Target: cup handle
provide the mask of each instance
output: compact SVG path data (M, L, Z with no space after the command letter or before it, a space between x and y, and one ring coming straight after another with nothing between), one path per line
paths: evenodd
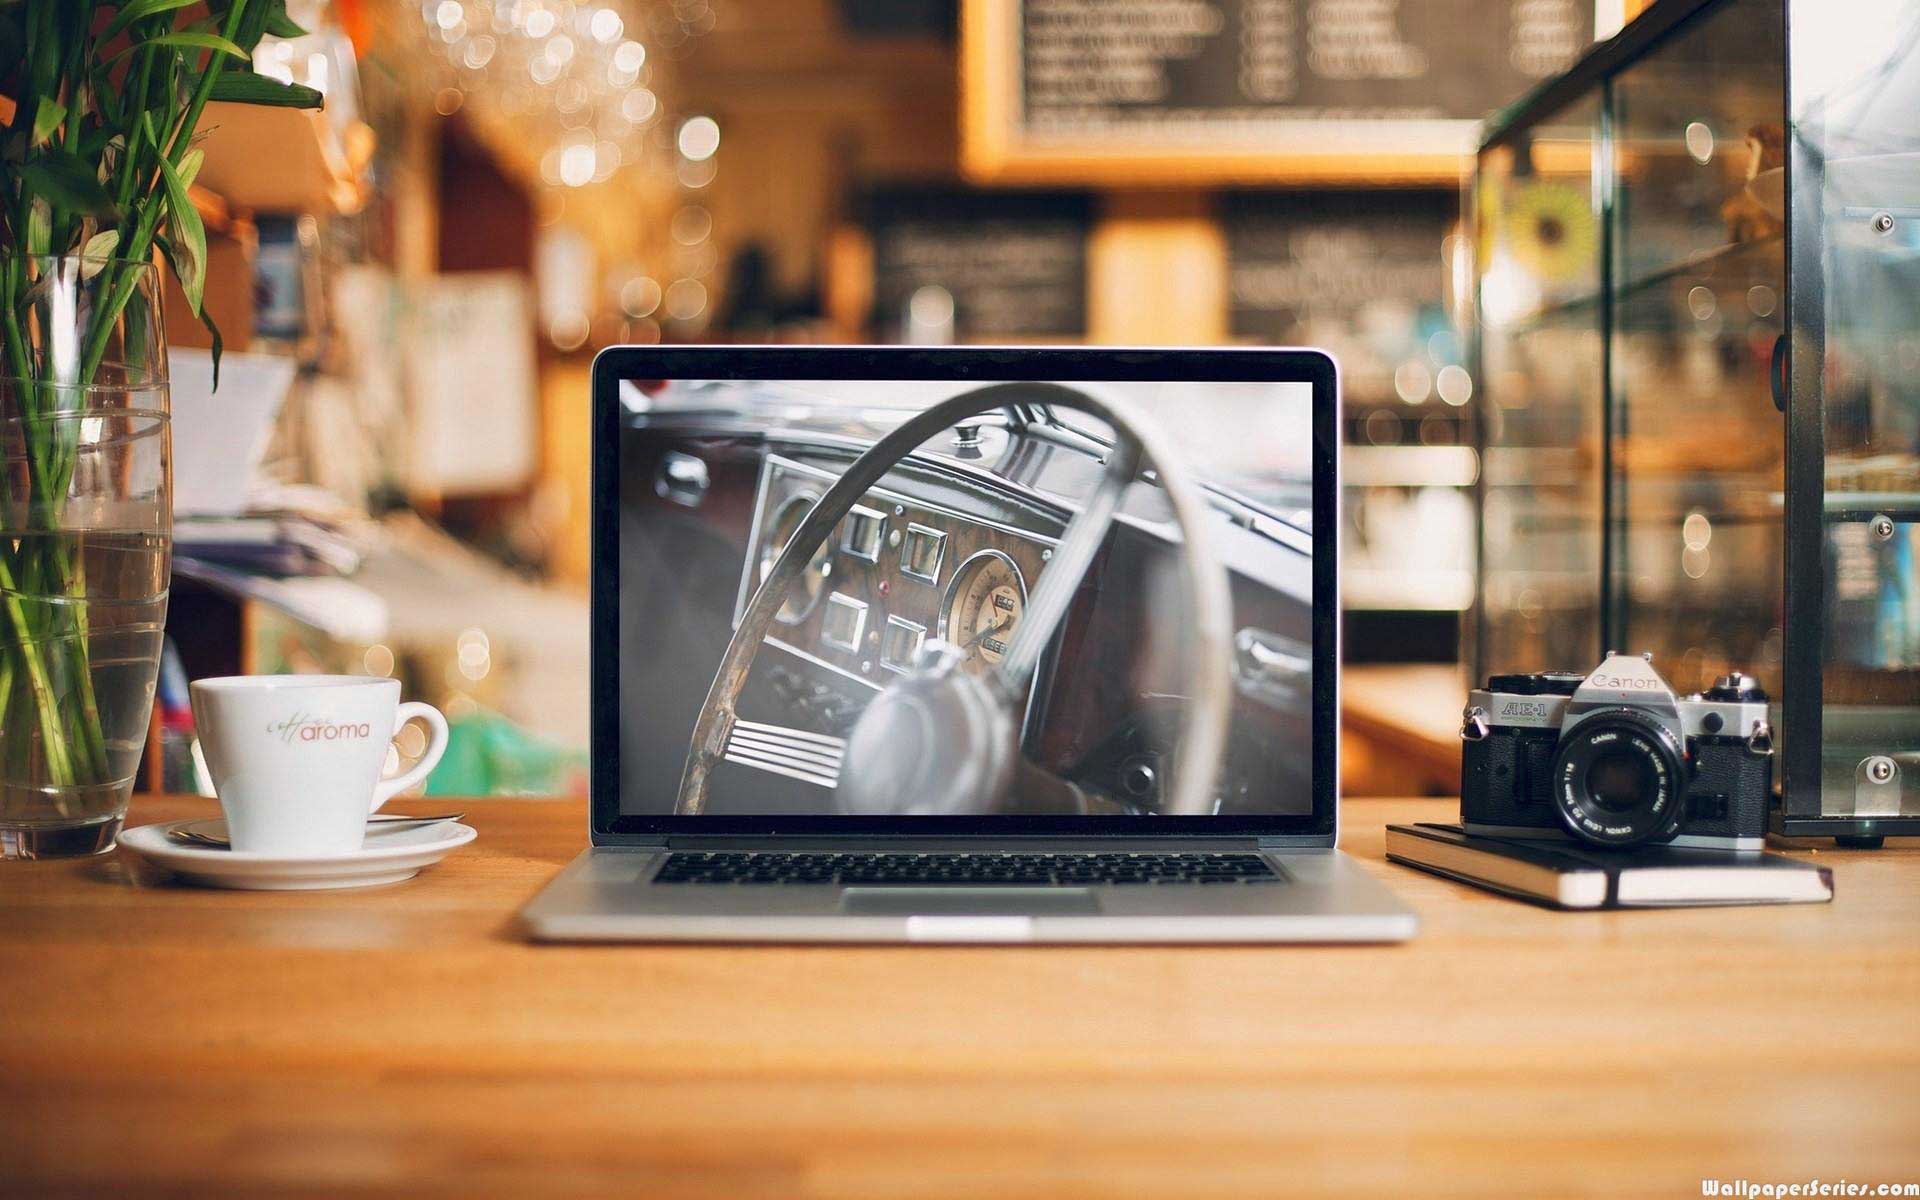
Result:
M374 790L370 812L377 812L388 800L425 779L437 765L448 747L449 729L445 718L439 710L425 702L411 701L398 705L392 737L396 737L410 719L417 717L424 721L432 731L429 744L421 759L407 773L379 783Z

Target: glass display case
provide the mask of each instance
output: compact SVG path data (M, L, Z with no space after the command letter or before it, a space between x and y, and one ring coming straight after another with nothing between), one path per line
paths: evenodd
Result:
M1564 74L1495 118L1480 149L1474 183L1476 440L1480 450L1479 573L1466 657L1474 672L1591 668L1607 648L1646 650L1676 689L1694 691L1735 670L1756 676L1776 702L1783 796L1774 824L1781 833L1867 839L1920 832L1920 0L1855 0L1844 19L1809 0L1662 0Z

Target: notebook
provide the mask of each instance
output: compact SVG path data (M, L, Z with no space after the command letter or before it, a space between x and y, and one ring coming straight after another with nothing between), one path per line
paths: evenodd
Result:
M1659 845L1620 851L1594 849L1570 842L1500 839L1469 835L1453 824L1388 825L1385 850L1390 860L1512 896L1566 909L1634 908L1827 902L1834 896L1831 869L1769 852L1702 849Z

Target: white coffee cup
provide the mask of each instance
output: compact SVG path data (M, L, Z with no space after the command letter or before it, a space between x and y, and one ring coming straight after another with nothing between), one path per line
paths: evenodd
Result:
M234 852L279 856L323 856L361 850L369 816L395 795L425 779L445 753L449 734L444 716L432 706L418 702L401 703L399 680L356 676L282 675L221 677L193 681L190 689L195 723L204 758L226 818L229 839ZM409 719L418 717L433 733L425 754L410 771L384 782L379 779L392 742Z

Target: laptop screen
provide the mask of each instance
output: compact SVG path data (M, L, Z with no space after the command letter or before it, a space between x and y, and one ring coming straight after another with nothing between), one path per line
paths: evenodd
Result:
M595 835L691 828L789 831L867 828L1090 830L1225 828L1317 835L1332 831L1333 500L1331 367L1319 355L1249 352L1112 355L1096 351L609 351L596 367ZM1184 495L1224 585L1231 626L1206 643L1176 502ZM1206 758L1205 795L1196 788L1197 692L1224 698L1225 734ZM1111 461L1131 439L1117 426L1139 418L1141 467L1125 484ZM1208 690L1194 664L1205 653L1232 686ZM902 428L942 403L957 417L920 431ZM1105 484L1117 501L1108 520L1092 498ZM1169 473L1188 483L1170 496Z

